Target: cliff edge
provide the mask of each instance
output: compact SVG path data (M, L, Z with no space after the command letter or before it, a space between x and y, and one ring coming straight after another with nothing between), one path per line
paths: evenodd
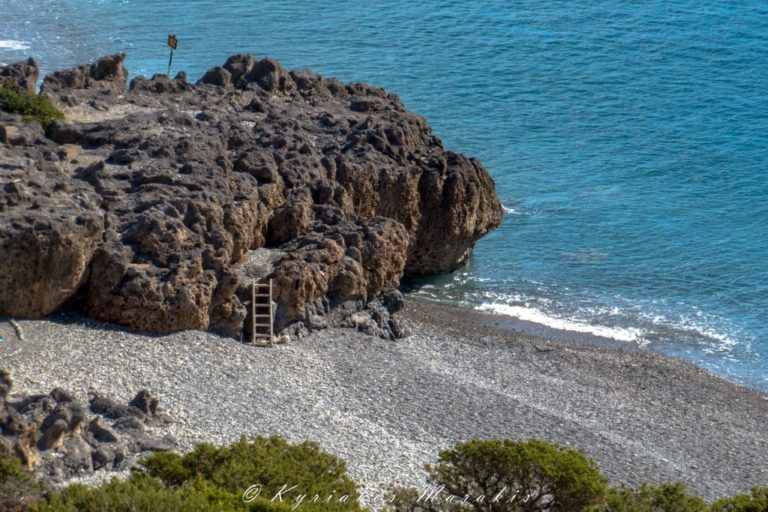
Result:
M492 178L478 161L446 150L423 118L406 110L397 96L363 83L346 84L305 70L286 71L275 59L233 54L223 66L210 69L197 84L188 83L185 75L128 79L121 53L44 77L41 93L64 111L66 119L44 128L0 111L0 262L0 315L35 318L71 304L95 318L146 331L167 332L185 329L213 330L235 337L248 336L249 284L255 279L274 279L277 329L297 330L343 324L393 338L402 334L391 314L403 301L395 290L402 277L446 273L461 265L478 239L499 225L503 215ZM32 59L0 70L27 91L38 75L37 67Z

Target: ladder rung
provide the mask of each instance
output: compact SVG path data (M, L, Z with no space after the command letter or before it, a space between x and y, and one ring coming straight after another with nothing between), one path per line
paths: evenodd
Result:
M260 288L267 288L271 285L267 284L262 284L259 283L255 284L255 287Z
M260 327L269 328L272 326L269 324L257 324L259 323L255 324L255 327Z
M261 315L257 314L253 316L256 318L271 318L271 315Z

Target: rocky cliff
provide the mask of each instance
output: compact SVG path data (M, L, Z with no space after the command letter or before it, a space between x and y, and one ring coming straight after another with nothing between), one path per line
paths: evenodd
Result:
M91 316L140 330L163 332L185 329L211 329L236 337L248 334L247 307L252 279L274 279L278 328L316 328L331 324L356 325L373 333L393 338L401 332L391 313L403 302L396 290L401 277L445 273L463 264L476 241L499 224L503 215L491 177L478 161L446 150L423 118L406 110L397 96L363 83L346 84L308 71L286 71L277 61L236 54L192 85L181 72L174 80L164 76L137 77L128 84L121 54L44 77L41 91L65 112L66 120L55 122L45 130L16 116L0 113L0 262L0 316L40 317L71 303ZM0 73L28 89L38 74L33 60L0 69Z

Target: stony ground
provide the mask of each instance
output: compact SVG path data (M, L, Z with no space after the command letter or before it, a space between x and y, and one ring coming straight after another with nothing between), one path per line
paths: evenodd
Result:
M19 321L25 341L14 340L13 329L3 323L7 341L0 343L0 366L12 369L17 382L16 391L43 392L60 385L84 400L90 388L127 401L141 388L150 388L177 423L170 428L185 449L200 441L226 443L243 434L280 434L293 441L316 440L327 450L348 460L350 472L361 483L377 487L397 482L421 483L423 464L433 461L439 449L473 437L542 438L584 449L614 482L684 480L695 492L710 498L768 483L768 395L720 380L697 368L647 352L564 345L495 328L484 314L411 302L404 313L413 335L399 342L382 341L347 329L325 330L287 345L259 349L206 333L189 331L165 336L149 336L126 332L78 317L59 316L43 321Z

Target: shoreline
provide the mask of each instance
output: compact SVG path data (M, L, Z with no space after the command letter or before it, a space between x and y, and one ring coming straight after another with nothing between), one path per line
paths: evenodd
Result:
M350 473L365 488L382 489L393 483L423 484L423 464L435 461L439 450L469 438L539 438L581 449L594 460L613 483L686 481L692 491L710 500L768 482L768 455L760 448L768 444L764 423L768 413L768 394L721 379L691 364L650 352L562 343L487 324L486 313L408 300L402 315L411 335L395 343L347 329L326 329L273 349L255 348L205 332L187 331L162 336L123 331L115 326L72 315L56 315L43 320L18 321L26 336L9 354L1 348L2 367L10 367L17 383L14 392L46 392L59 385L83 400L91 388L125 401L142 388L148 388L159 397L160 408L176 420L169 429L186 451L199 442L228 443L245 434L279 434L294 442L316 440L324 449L347 460Z
M552 327L547 325L497 312L482 310L470 305L463 305L431 300L420 297L404 294L407 301L431 306L448 311L460 310L464 312L462 317L475 323L488 326L500 333L509 331L521 336L552 341L565 344L575 344L581 346L588 346L609 349L645 350L634 342L623 341L587 332L574 331ZM446 315L445 320L450 321L451 315Z
M573 331L563 328L558 328L498 312L480 310L471 305L457 304L410 295L403 293L408 301L426 304L440 308L445 308L465 311L467 316L477 322L499 330L499 332L509 331L526 336L554 341L559 343L602 348L610 350L625 350L654 353L664 358L680 361L702 370L715 377L736 385L768 394L768 389L755 384L748 380L741 379L737 376L718 372L706 366L693 358L689 359L660 350L653 345L642 345L632 341L625 341L588 332Z

